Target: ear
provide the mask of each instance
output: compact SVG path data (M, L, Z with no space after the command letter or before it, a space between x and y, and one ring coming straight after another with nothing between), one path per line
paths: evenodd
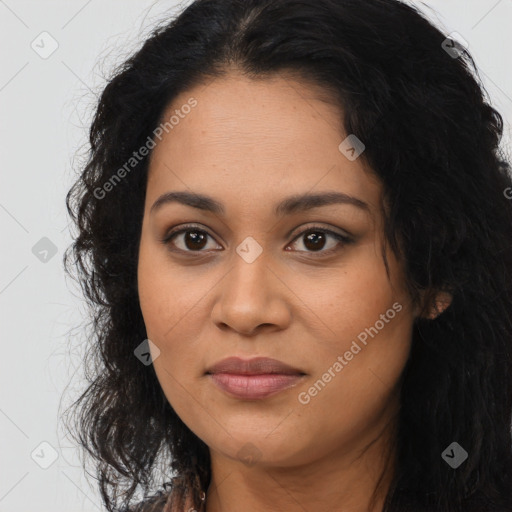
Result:
M433 295L433 299L431 294L423 294L422 299L424 300L423 305L423 311L419 315L420 317L432 320L436 318L444 312L450 305L453 299L453 297L451 293L443 291L439 291ZM428 304L424 302L428 300Z

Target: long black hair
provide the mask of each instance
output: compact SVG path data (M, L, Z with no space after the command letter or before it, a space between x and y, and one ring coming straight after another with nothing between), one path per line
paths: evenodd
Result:
M138 299L137 264L149 155L130 160L155 134L166 106L181 92L236 69L255 79L286 71L323 87L340 103L345 133L354 134L367 146L361 157L381 180L388 209L385 218L385 239L406 264L407 282L414 298L422 292L446 291L453 295L451 306L435 319L418 318L414 325L411 352L402 376L396 475L387 496L385 511L512 511L512 292L512 185L509 162L500 147L504 121L486 97L477 68L466 47L432 25L416 8L396 0L195 0L174 19L156 28L136 53L116 69L100 97L91 127L89 157L65 200L78 232L63 261L67 272L76 276L93 311L88 362L90 385L72 407L77 419L73 435L95 460L101 495L109 511L129 505L139 484L146 495L164 484L153 477L159 460L167 463L173 494L182 505L185 494L192 497L196 510L201 506L200 493L210 482L209 449L179 418L165 398L152 366L142 365L133 352L147 337ZM444 453L455 442L469 454L456 470L447 463Z

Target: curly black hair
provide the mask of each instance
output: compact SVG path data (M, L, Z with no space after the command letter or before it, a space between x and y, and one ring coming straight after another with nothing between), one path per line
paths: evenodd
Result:
M88 389L72 404L74 437L94 459L102 498L109 512L130 506L139 485L147 496L163 485L180 508L188 496L197 510L201 510L201 493L210 483L210 458L208 448L181 420L165 398L152 365L142 365L133 352L147 336L138 298L137 267L149 155L137 152L157 136L165 107L179 94L196 85L225 75L234 67L253 79L289 71L327 90L339 100L345 133L354 134L367 146L361 157L381 180L388 209L385 218L385 236L393 251L404 259L410 293L446 291L454 297L449 308L435 319L419 318L415 321L410 356L403 371L398 422L397 469L383 511L512 511L512 213L510 165L500 144L503 131L503 117L492 106L467 47L436 28L416 7L394 0L196 0L146 38L141 48L115 70L100 96L90 130L88 159L66 197L66 206L78 232L64 256L64 267L80 284L91 310L90 348L85 362L90 371ZM441 459L442 452L455 440L470 453L465 463L455 470ZM165 483L154 476L161 462Z

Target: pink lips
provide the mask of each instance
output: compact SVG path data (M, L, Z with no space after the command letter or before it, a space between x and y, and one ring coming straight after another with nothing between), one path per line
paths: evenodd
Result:
M206 372L218 387L230 395L240 399L253 400L265 398L295 385L306 375L299 370L274 359L262 357L246 360L236 357L231 357L221 361L210 368Z

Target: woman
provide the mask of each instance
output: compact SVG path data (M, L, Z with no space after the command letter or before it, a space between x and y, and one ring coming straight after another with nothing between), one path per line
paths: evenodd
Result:
M80 231L64 260L70 273L73 267L94 310L93 381L75 405L76 437L96 461L101 492L108 510L223 511L511 511L512 445L510 432L512 407L512 210L509 165L499 149L502 116L488 104L472 71L477 69L466 49L431 25L415 8L394 0L196 0L169 24L155 30L137 53L119 68L102 93L90 132L90 159L67 197L68 208ZM139 485L148 498L133 509L132 500Z

